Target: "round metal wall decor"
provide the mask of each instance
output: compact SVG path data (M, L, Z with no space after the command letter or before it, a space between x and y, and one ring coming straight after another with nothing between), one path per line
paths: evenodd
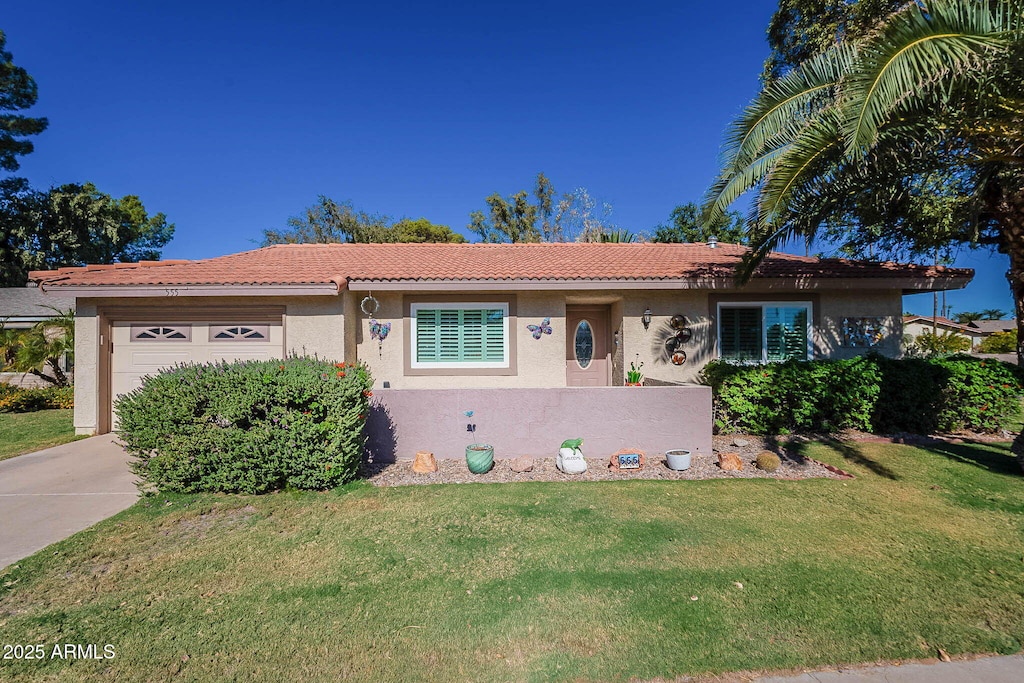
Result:
M687 325L687 321L685 316L679 315L674 315L669 321L669 325L672 329L677 330L683 330Z
M371 294L363 299L360 305L362 312L368 316L373 316L378 311L380 306L379 301L374 298Z
M686 362L687 358L686 353L680 350L672 354L671 359L672 365L681 366Z

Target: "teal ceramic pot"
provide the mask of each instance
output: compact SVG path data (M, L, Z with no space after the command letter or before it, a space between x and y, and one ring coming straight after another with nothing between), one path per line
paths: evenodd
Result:
M493 467L494 457L494 451L492 446L484 444L473 444L466 447L466 457L467 465L470 471L475 474L482 474L487 472Z

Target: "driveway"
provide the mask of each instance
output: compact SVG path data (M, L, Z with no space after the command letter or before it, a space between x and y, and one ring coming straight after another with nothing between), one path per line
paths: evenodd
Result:
M92 525L132 505L138 497L134 475L129 471L127 454L114 442L114 435L108 434L73 442L0 462L0 546L0 569Z

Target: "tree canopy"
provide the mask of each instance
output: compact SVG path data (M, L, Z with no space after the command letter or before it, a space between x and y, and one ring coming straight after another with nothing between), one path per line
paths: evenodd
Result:
M621 241L628 236L635 239L632 234L618 228L611 221L612 208L610 204L596 200L585 187L580 187L564 194L555 202L556 193L550 181L543 173L539 173L533 191L522 190L507 197L495 193L485 198L489 211L475 211L470 214L469 230L479 236L482 242L496 243L581 241L586 242Z
M778 9L770 21L767 31L767 36L771 53L765 63L761 81L767 83L778 78L813 57L833 47L840 42L856 40L864 37L893 12L907 4L908 0L780 0Z
M739 211L731 211L720 214L711 225L702 222L701 207L692 202L686 204L676 206L669 215L670 223L657 226L650 241L658 243L698 243L707 242L709 237L715 237L718 241L726 243L747 244L747 234L744 218Z
M117 198L101 192L92 184L67 184L42 192L31 189L25 179L10 178L0 181L0 255L2 259L0 286L20 286L26 284L28 271L55 269L59 267L159 259L161 250L172 239L174 228L163 213L149 215L140 199L132 194Z
M38 94L36 83L25 69L14 64L12 54L6 50L6 35L0 30L0 169L8 171L17 171L20 165L16 157L33 152L33 142L24 138L41 133L47 128L47 118L31 117L16 113L31 107L36 103Z
M351 201L338 202L321 194L316 203L305 209L302 215L288 218L286 230L265 229L262 245L306 243L360 243L441 242L460 243L466 241L465 237L453 231L447 226L433 223L424 218L416 219L403 218L393 222L390 218L379 214L371 214L355 209Z

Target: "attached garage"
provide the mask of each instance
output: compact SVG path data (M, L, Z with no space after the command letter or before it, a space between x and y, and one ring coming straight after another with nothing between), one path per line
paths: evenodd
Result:
M239 360L264 360L285 357L284 307L244 309L174 310L164 307L147 314L118 308L101 309L101 347L107 347L100 359L100 432L117 427L112 408L116 398L141 386L145 377L177 365Z

